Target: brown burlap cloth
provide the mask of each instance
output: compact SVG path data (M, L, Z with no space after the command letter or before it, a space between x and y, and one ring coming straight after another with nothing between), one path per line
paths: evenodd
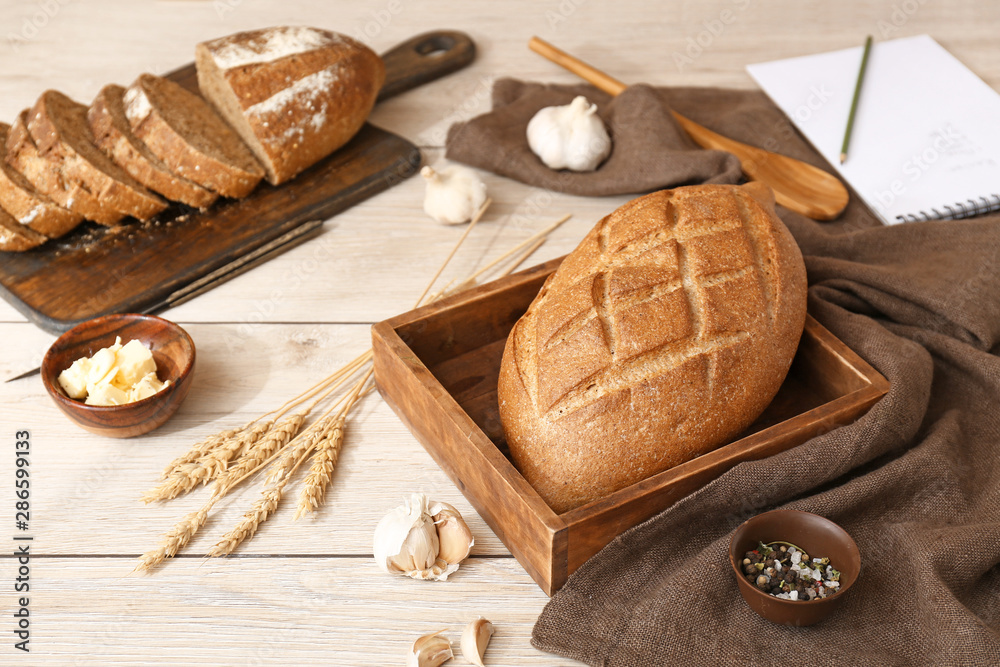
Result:
M535 626L532 641L537 648L595 665L1000 665L1000 359L1000 216L881 227L856 199L838 222L821 224L785 210L779 212L803 250L810 282L809 312L892 381L889 393L856 423L836 429L772 458L742 464L619 538L581 567L547 605ZM733 181L732 160L720 154L694 150L664 110L665 104L725 135L822 165L818 157L760 92L707 89L662 89L634 86L612 101L591 88L550 88L504 80L496 84L494 112L451 130L447 156L539 185L580 193L631 192L701 181ZM864 558L861 576L838 611L815 627L779 627L757 616L742 601L727 561L728 536L744 519L776 506L806 510L834 519L854 537ZM526 122L539 107L566 103L581 90L599 104L615 139L614 153L597 173L577 176L553 175L533 159L522 136Z

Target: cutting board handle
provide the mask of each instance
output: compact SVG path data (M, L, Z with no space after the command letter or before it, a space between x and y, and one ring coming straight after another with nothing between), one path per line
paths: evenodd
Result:
M475 44L467 34L457 31L433 31L418 35L396 46L382 55L386 68L386 80L378 96L379 101L383 100L434 80L464 67L473 61L476 51Z

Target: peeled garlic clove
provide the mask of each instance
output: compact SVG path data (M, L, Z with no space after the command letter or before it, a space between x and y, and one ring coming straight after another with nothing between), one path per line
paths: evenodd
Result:
M566 169L577 172L594 171L611 152L612 143L602 120L597 114L597 107L583 96L577 96L569 105L548 107L539 110L527 125L526 131L529 147L544 164L552 169Z
M439 502L430 508L437 531L439 542L439 548L438 557L451 564L461 563L469 554L474 543L474 539L468 526L457 509L447 503Z
M402 505L389 512L378 524L375 531L373 550L376 561L383 570L390 573L407 573L425 570L432 567L437 559L439 550L439 541L436 528L432 517L427 510L428 499L424 494L412 494L410 498Z
M469 623L463 632L460 644L462 654L469 662L480 667L484 667L483 657L494 632L493 624L488 619L480 618Z
M454 657L449 640L441 634L443 631L421 637L415 641L407 658L406 667L437 667L450 659Z
M426 183L424 211L435 220L447 224L458 224L470 221L483 205L487 198L486 187L473 170L455 165L436 170L429 166L424 166L421 171Z

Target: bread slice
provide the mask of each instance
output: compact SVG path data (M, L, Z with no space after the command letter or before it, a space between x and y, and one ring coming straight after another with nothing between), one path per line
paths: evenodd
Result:
M0 206L19 223L47 237L54 238L64 235L83 221L82 216L60 206L34 188L24 176L4 161L0 159ZM0 150L5 146L10 127L7 123L0 123Z
M28 126L40 154L61 159L63 174L72 181L79 183L107 206L145 221L165 209L168 203L145 188L131 177L96 146L87 117L87 107L54 90L48 90L39 97L29 117Z
M281 26L243 32L196 45L196 62L199 86L203 95L240 135L263 165L270 183L277 184L288 180L343 145L357 133L370 113L385 77L385 67L380 57L366 46L343 35L315 28Z
M129 87L124 96L125 112L134 133L173 171L224 196L238 198L248 195L264 176L264 170L242 140L203 99L171 81L149 74L143 74Z
M137 137L133 134L123 104L124 88L110 83L100 91L88 111L87 117L96 143L113 161L146 187L170 199L204 210L218 198L217 194L193 182L174 173Z
M83 186L67 178L63 173L61 160L54 156L45 156L41 155L28 129L28 109L20 113L11 127L6 142L6 161L21 173L38 190L62 206L88 219L107 225L114 225L121 221L125 214L104 204Z
M0 208L0 251L25 251L37 246L48 240L45 236L20 223L7 212Z

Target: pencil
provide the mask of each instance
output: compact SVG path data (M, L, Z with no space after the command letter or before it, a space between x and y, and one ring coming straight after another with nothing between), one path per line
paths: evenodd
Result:
M873 40L870 34L866 40L860 67L850 109L847 125L840 155L840 163L842 164L846 161L848 148L850 141L857 108L864 78L867 64Z

